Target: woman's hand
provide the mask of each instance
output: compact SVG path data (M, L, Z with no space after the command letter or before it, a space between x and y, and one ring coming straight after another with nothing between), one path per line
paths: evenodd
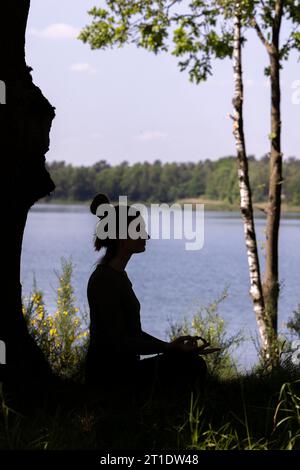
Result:
M182 336L177 338L168 344L167 348L166 350L170 352L196 352L194 353L201 352L198 350L202 350L205 345L205 347L210 343L208 343L200 337L196 336L185 335L187 336ZM200 347L198 345L197 340L200 339L204 341L204 345Z

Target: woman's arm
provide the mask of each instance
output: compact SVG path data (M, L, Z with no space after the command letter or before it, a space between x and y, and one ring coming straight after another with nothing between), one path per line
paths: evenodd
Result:
M124 350L136 353L142 355L147 355L163 353L167 350L169 343L159 340L149 335L149 339L142 334L140 338L123 337L120 342L120 345L123 345Z
M143 331L142 332L142 336L145 340L153 342L155 344L165 346L169 344L169 343L159 339L151 335L150 334Z
M160 342L164 342L163 343L165 342L151 335L150 334L143 331L142 330L142 335L144 339L150 341L162 343Z

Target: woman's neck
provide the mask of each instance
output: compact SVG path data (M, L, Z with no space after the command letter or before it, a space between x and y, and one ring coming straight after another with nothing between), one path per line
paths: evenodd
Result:
M117 256L110 260L107 264L113 268L118 271L125 271L126 266L131 256L129 253L127 256L117 257L119 256Z

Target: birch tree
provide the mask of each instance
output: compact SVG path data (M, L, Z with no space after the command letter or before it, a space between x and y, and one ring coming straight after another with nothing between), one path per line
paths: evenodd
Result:
M236 143L238 170L238 178L240 194L240 208L243 220L250 279L250 293L261 339L262 345L262 354L265 361L270 360L271 352L273 343L273 339L270 334L271 332L266 315L264 299L260 272L260 268L253 211L251 188L249 179L248 164L244 131L243 116L244 91L243 82L242 55L242 8L240 3L237 1L234 10L234 31L233 54L234 90L233 107L234 105L233 126L233 132Z

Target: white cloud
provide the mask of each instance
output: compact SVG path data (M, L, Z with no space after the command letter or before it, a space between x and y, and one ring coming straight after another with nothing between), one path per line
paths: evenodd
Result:
M71 25L64 23L54 23L40 30L36 29L30 29L28 33L32 36L35 36L47 39L75 39L78 37L80 30Z
M148 130L146 131L141 131L139 135L136 138L141 141L152 141L165 139L167 136L168 135L160 131L154 130Z
M70 70L74 72L83 73L95 74L96 72L96 70L91 64L87 63L75 63L70 66Z

